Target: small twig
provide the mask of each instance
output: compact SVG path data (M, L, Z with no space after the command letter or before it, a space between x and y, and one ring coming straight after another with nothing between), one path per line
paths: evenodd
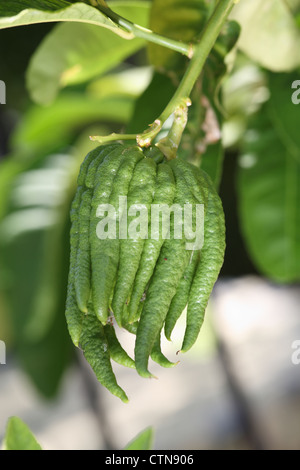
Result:
M158 143L157 146L162 152L168 160L176 158L179 145L181 141L182 135L186 126L188 118L188 108L191 104L191 100L188 98L183 100L182 99L182 104L175 110L174 115L174 120L171 128L167 136Z
M160 35L155 33L149 29L145 28L130 21L122 17L113 11L109 8L104 0L98 0L98 9L109 18L128 33L132 33L132 36L127 38L129 39L135 37L137 37L170 49L180 53L190 58L193 56L194 48L193 44L187 44L181 41L177 41Z
M163 123L164 122L159 119L157 119L151 124L150 129L147 130L142 133L137 135L137 142L140 147L149 147L154 139L160 131L162 129Z
M134 24L116 14L111 10L101 5L98 6L99 10L120 26L124 28L125 32L131 32L138 37L143 37L148 40L181 52L186 55L192 57L186 72L175 93L159 117L151 124L149 128L140 134L136 135L128 135L112 134L106 137L94 136L90 139L102 143L117 140L131 140L135 139L140 147L149 147L161 130L164 124L170 116L178 111L178 115L167 139L162 143L162 147L168 158L174 158L174 152L177 150L180 140L185 125L182 110L182 103L191 105L190 97L192 90L202 71L208 57L230 12L237 0L219 0L212 15L204 29L197 45L193 49L191 54L191 46L175 41L175 42L157 35L151 31Z
M183 101L189 99L193 88L204 67L207 58L230 12L233 7L236 0L220 0L217 5L204 30L199 41L195 47L193 55L185 74L175 93L159 117L150 126L150 128L138 136L137 140L140 146L150 146L153 140L160 131L163 125L172 114L181 106Z
M136 134L120 134L112 133L112 134L105 136L90 136L90 140L98 143L103 144L110 142L121 140L136 140Z

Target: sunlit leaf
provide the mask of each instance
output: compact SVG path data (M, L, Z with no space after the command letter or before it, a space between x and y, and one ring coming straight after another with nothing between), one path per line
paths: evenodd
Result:
M26 151L27 147L31 152L41 149L50 151L50 152L69 144L70 140L77 134L78 129L90 123L104 120L109 122L126 123L130 116L134 105L134 98L128 95L112 96L106 96L98 100L93 97L82 94L67 93L61 96L51 107L43 108L34 105L26 114L23 120L17 128L12 137L11 142L12 148ZM90 138L87 134L86 139Z
M52 22L79 22L91 24L103 27L111 30L123 37L127 34L115 23L103 14L98 9L81 2L77 2L74 4L60 0L50 1L40 0L28 1L30 0L20 1L8 0L0 6L0 29L8 28L33 24Z
M215 3L215 0L209 3L204 0L189 0L188 2L180 0L153 0L150 19L150 28L155 32L173 39L185 42L192 42L196 36L199 36L212 9ZM180 55L180 54L158 45L150 44L148 48L150 61L158 70L180 70L188 60Z
M137 100L135 105L133 114L127 128L127 133L136 133L141 132L149 126L161 113L176 90L175 86L170 78L158 72L155 72L149 85Z
M44 166L26 171L15 177L11 184L6 215L2 220L0 232L1 270L0 274L3 291L9 309L15 343L15 352L20 364L43 395L50 397L57 392L63 372L69 363L72 349L64 318L64 312L68 272L69 250L69 209L73 193L73 184L80 163L69 157L58 156L42 162ZM74 164L76 171L71 170Z
M16 417L12 417L8 420L4 442L4 450L14 451L19 450L42 450L40 445L28 427L20 418Z
M84 82L109 70L140 49L145 45L145 41L137 38L127 41L120 37L94 25L78 23L67 23L57 25L45 38L32 57L27 73L27 86L32 99L36 102L42 104L48 104L52 102L61 88L70 85ZM145 27L148 26L148 19L150 8L149 2L124 1L126 2L114 2L113 8L115 12Z
M300 197L300 136L297 125L299 112L297 106L292 103L290 86L292 75L270 75L270 82L271 98L262 109L262 112L255 116L246 135L238 178L238 186L240 201L240 217L241 225L250 254L257 267L262 273L278 282L295 282L300 280L300 211L299 205Z
M124 450L150 450L152 449L153 441L153 428L149 427L137 435L133 440L128 443Z
M295 22L290 7L295 8L295 4L289 3L285 0L244 0L236 4L232 12L232 18L239 22L241 26L241 34L238 45L240 49L250 57L250 58L264 67L273 71L288 71L300 66L300 31Z

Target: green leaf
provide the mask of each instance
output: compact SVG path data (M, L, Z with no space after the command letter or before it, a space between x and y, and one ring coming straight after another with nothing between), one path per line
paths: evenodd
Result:
M28 8L41 10L48 11L54 11L65 8L70 5L70 1L60 0L16 0L14 1L10 0L6 0L5 4L0 5L0 16L11 16L16 15Z
M136 133L141 132L147 128L161 113L177 89L169 77L158 72L154 72L152 79L148 86L138 99L137 99L133 113L127 128L127 133Z
M207 173L208 173L218 191L221 181L223 169L224 154L224 150L221 139L216 142L217 143L212 143L207 147L206 152L202 155L201 168Z
M90 83L87 90L89 95L93 95L96 100L107 96L128 96L138 98L144 91L150 83L152 76L152 68L148 66L145 67L139 66L137 67L130 67L116 73L106 74Z
M234 8L230 16L241 24L241 35L238 44L239 48L253 60L264 67L273 71L289 71L296 68L300 65L300 32L297 26L290 8L296 6L286 2L286 0L264 0L263 6L261 0L242 0Z
M14 451L17 450L42 450L40 445L28 427L20 418L16 417L12 417L8 420L4 442L4 450Z
M226 79L222 87L222 103L226 113L226 119L223 128L223 139L225 147L237 147L239 143L243 138L247 125L250 116L258 111L261 107L263 103L269 99L269 91L265 71L255 64L247 57L243 54L239 54L235 62L234 67L230 74Z
M76 172L70 171L70 166L76 164L76 171L80 165L69 157L57 156L43 162L44 167L30 169L17 176L11 184L7 214L1 223L1 237L0 241L1 259L1 283L9 310L15 341L15 351L21 365L41 393L47 397L52 397L57 392L62 375L70 360L72 348L64 318L65 301L68 275L69 249L69 209L73 191L69 188L76 176Z
M241 167L238 174L238 187L240 202L240 221L250 255L258 268L263 274L278 282L295 282L300 280L300 211L299 207L300 195L300 137L298 125L299 119L299 108L291 102L291 92L292 75L278 75L270 75L270 85L271 95L270 99L255 118L247 133L241 160Z
M77 134L79 128L93 122L98 122L102 120L123 124L126 123L130 116L134 105L134 97L128 95L110 96L105 96L98 99L91 95L70 93L66 93L61 95L57 101L50 107L42 108L38 106L34 106L28 111L12 137L11 142L12 148L29 154L29 158L34 153L41 151L43 156L47 152L54 151L69 143Z
M297 79L297 75L293 74L269 74L269 89L271 94L271 98L269 104L272 121L283 143L295 157L297 159L298 156L300 139L299 132L299 106L293 103L292 96L295 91L295 89L291 87L295 79ZM297 95L299 95L299 91L297 91Z
M109 70L140 49L145 45L145 41L141 39L135 39L128 41L101 28L89 24L67 23L58 25L48 34L32 57L27 73L27 87L33 100L41 104L49 104L54 100L59 90L66 86L84 82ZM115 12L147 28L150 8L150 2L124 1L126 2L114 2L113 8Z
M0 7L0 29L41 23L54 22L75 22L86 23L106 28L123 37L131 38L131 36L110 19L103 14L97 9L79 1L72 5L68 2L55 0L55 2L34 0L36 1L21 1L7 0L4 5Z
M208 2L204 0L191 0L187 1L177 0L153 0L150 19L150 29L159 34L166 36L170 38L188 43L194 40L194 38L200 34L216 1ZM173 70L180 71L188 61L179 54L157 45L149 44L148 50L150 62L159 70Z
M152 450L153 442L153 428L149 427L137 435L133 440L128 443L124 450Z

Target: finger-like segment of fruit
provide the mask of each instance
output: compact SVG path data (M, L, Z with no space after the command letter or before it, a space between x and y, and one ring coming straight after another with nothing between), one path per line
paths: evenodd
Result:
M106 156L112 151L117 148L119 146L115 144L113 145L102 146L98 147L98 153L95 158L90 161L89 160L88 168L86 172L85 182L85 186L90 189L93 189L95 184L95 179L98 168L101 164Z
M171 303L190 258L190 252L186 248L186 239L184 235L184 231L180 221L178 208L183 208L185 204L194 204L194 198L185 180L177 169L176 164L172 166L174 171L176 183L176 192L174 200L175 208L177 207L176 216L172 214L170 226L170 239L165 240L157 263L147 291L143 310L140 319L137 333L135 349L135 356L136 368L139 374L144 377L151 377L148 367L148 362L154 343L162 328ZM180 238L177 232L175 236L175 228L181 226L182 233Z
M84 188L83 186L78 186L71 208L70 215L71 222L70 239L70 262L67 294L65 315L70 336L75 346L78 347L82 326L82 314L79 309L77 304L75 288L75 279L77 255L79 236L79 224L78 213Z
M79 347L79 341L82 330L82 324L84 315L80 310L77 304L75 286L73 281L69 280L67 291L66 307L65 312L68 330L73 343L77 347Z
M123 348L120 343L116 335L115 329L114 329L113 325L107 324L104 328L105 335L107 339L108 344L108 348L110 356L115 362L121 365L126 367L135 369L135 362L127 353Z
M177 287L186 265L186 258L187 252L180 240L167 240L164 244L146 295L146 299L144 305L141 315L137 332L135 348L135 356L136 368L139 374L144 377L151 377L152 375L148 370L148 360L152 350L155 341L162 327L172 299L176 292Z
M120 242L119 238L120 226L127 214L127 202L124 200L127 198L128 192L134 169L140 160L144 159L143 152L136 146L130 147L124 149L122 154L123 158L113 182L109 203L114 210L116 215L115 222L115 237L109 240L111 249L115 257L115 261L111 269L110 275L113 280L112 289L114 284L117 273L117 268L120 257ZM111 305L113 296L113 290L111 290L109 303L109 307ZM117 314L115 316L119 323L122 323Z
M169 162L169 164L173 169L173 171L180 175L184 179L192 194L198 204L206 204L210 187L211 181L208 181L208 175L203 171L199 170L196 166L189 163L178 158Z
M116 319L121 327L123 321L127 322L127 318L124 318L126 309L126 303L128 303L135 277L140 261L145 239L148 235L148 217L153 197L156 176L157 166L154 160L149 158L143 158L135 167L129 187L127 203L127 226L124 230L124 238L121 237L120 244L120 260L112 304L112 309Z
M111 393L119 398L124 402L128 402L128 398L124 391L118 384L111 365L110 354L108 344L103 325L99 322L90 305L88 314L84 316L82 332L80 338L80 344L86 359L92 368L97 378L102 385L108 389Z
M94 308L97 318L105 325L107 321L109 312L109 302L115 278L115 275L118 264L119 255L114 246L109 238L101 239L97 233L97 228L99 221L98 214L99 208L104 210L109 203L115 177L120 166L123 160L123 153L124 147L118 144L112 151L108 150L108 152L97 170L95 177L95 186L91 206L90 235L91 258L92 270L92 296Z
M125 325L123 326L125 330L126 330L130 333L136 335L138 326L138 322L134 322L134 323L127 324L123 324Z
M84 184L88 189L82 193L82 199L79 207L77 207L78 215L78 240L75 281L75 288L77 304L82 312L87 313L87 306L90 298L91 282L91 267L90 252L89 231L91 211L92 191L94 187L96 171L109 151L109 147L98 147L94 152L95 156L92 160L88 157L85 161L88 167L85 171L85 179ZM113 145L110 150L116 148Z
M209 188L208 200L205 213L204 230L204 245L201 251L200 260L192 284L189 296L187 312L187 324L184 338L181 350L184 352L188 351L194 344L199 334L203 321L208 301L224 261L225 245L225 224L222 203L208 176L204 174Z
M151 355L151 359L157 363L161 366L165 368L171 368L177 365L179 361L175 363L172 362L167 359L164 355L161 350L161 332L155 341L155 342L152 349Z
M155 228L156 233L152 233L153 220L150 220L148 230L149 238L145 240L144 246L139 266L136 275L132 292L128 309L129 311L129 323L139 319L140 311L139 307L145 294L147 286L153 273L162 246L164 242L164 238L162 222L163 217L162 216L164 208L169 208L173 204L176 189L174 176L171 167L167 164L162 163L158 165L156 183L153 204L158 209L158 205L163 209L159 213L159 222L160 226Z
M177 321L181 315L186 306L188 302L189 295L191 286L199 259L199 250L192 252L190 260L188 265L180 281L175 295L172 300L165 322L164 329L165 335L168 340L171 340L171 335Z
M79 308L83 313L87 313L88 309L88 304L90 296L91 286L91 272L90 249L89 237L90 219L91 211L92 191L88 188L82 195L81 203L79 209L79 239L78 243L76 267L75 278L75 287L77 303Z
M96 147L96 148L89 152L86 156L80 167L79 173L77 181L78 186L85 186L85 182L88 169L92 161L98 157L102 150L102 148L100 147Z

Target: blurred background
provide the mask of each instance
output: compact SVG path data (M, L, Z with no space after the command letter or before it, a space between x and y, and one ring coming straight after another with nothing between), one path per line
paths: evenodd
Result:
M163 369L151 362L151 369L159 380L143 380L134 371L113 365L119 381L131 400L126 406L99 384L79 351L71 344L64 317L69 255L69 209L74 194L79 167L86 153L95 146L87 136L115 132L140 132L154 119L173 94L177 82L159 67L161 56L145 46L143 40L125 41L101 28L75 24L67 25L46 24L0 30L0 79L6 83L6 104L0 104L0 339L6 343L6 364L0 365L0 442L4 436L7 419L15 414L27 423L45 449L121 449L138 433L150 425L155 429L154 449L300 449L300 355L295 348L295 341L300 341L300 135L300 107L292 102L292 83L300 77L300 51L299 5L284 11L280 22L270 6L265 38L259 36L262 26L259 16L255 26L249 24L249 7L254 15L256 2L245 1L246 9L241 8L233 16L243 27L236 47L238 32L234 22L222 38L226 53L220 54L220 47L211 55L203 84L217 120L209 130L222 129L223 142L208 139L200 109L203 104L196 91L181 156L204 167L219 186L224 208L227 228L225 261L208 306L205 323L195 347L189 353L178 355L185 326L184 315L174 330L172 343L163 341L163 350L170 360L181 361L174 369ZM124 15L146 26L150 19L143 10L124 9ZM133 353L132 335L118 331L119 338L129 352ZM221 102L216 105L210 93L211 82L221 90ZM151 28L163 33L163 25L155 24L152 11ZM212 70L218 75L217 83L209 78ZM289 39L292 45L287 53L284 46ZM264 42L259 49L255 40Z

